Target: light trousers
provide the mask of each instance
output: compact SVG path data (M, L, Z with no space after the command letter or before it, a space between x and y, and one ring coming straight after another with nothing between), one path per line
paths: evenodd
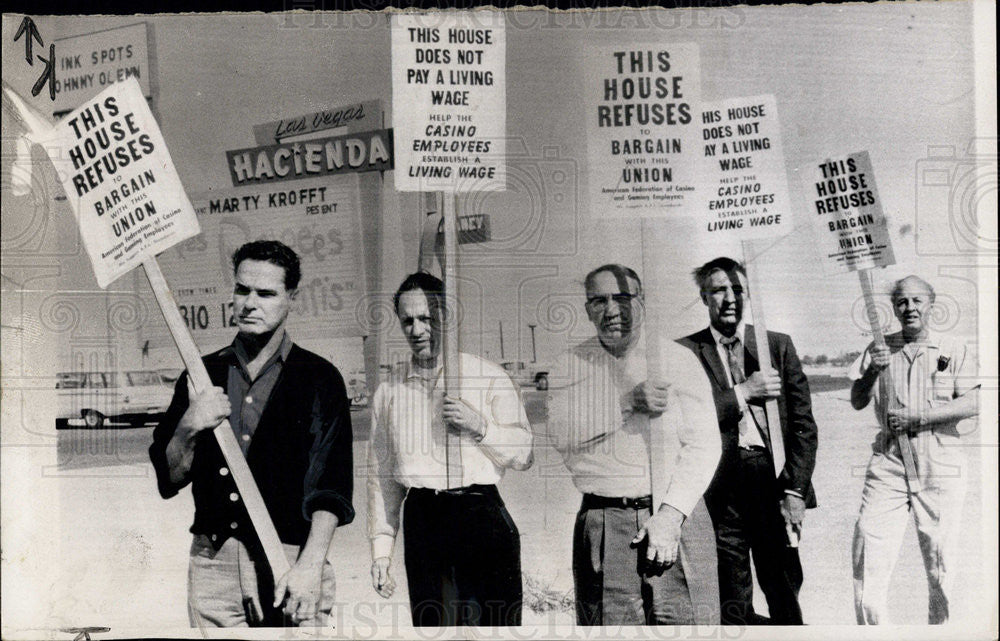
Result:
M191 546L188 582L188 607L189 619L192 627L284 627L294 625L280 610L273 607L274 582L262 552L253 553L242 541L229 537L217 551L207 535L195 535ZM297 623L299 627L328 625L335 597L335 581L332 564L325 560L322 572L322 580L317 615L314 619ZM299 553L299 546L284 544L284 549L290 563L294 563Z
M855 530L852 551L856 615L858 624L887 623L886 606L891 575L898 557L910 512L915 522L928 582L928 624L945 623L949 617L956 556L955 549L960 542L960 521L966 483L964 467L954 448L942 447L939 439L928 432L912 440L918 473L923 487L919 493L911 494L908 490L903 467L896 446L873 454L867 469L860 513Z

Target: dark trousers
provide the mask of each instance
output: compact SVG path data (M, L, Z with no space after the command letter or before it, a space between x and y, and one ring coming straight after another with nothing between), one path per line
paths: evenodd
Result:
M767 623L774 625L798 625L803 623L797 596L804 580L797 548L788 547L784 521L779 508L779 494L769 456L764 449L748 450L741 448L738 462L731 463L723 476L717 479L705 497L716 531L722 625L749 625ZM758 580L768 603L770 620L755 614L753 607L753 585L750 564L751 552Z
M522 586L519 533L495 486L489 485L440 492L418 488L410 489L405 500L403 517L404 551L413 626L515 626L521 624L522 604Z

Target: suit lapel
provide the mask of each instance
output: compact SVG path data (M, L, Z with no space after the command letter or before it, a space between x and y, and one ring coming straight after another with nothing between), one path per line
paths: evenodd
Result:
M759 361L757 357L757 349L756 338L753 326L746 324L744 330L744 373L747 378L753 373L760 370Z
M705 330L704 334L699 342L702 360L707 364L709 370L715 378L717 386L721 389L728 389L730 386L730 382L718 354L718 351L713 336L709 330Z

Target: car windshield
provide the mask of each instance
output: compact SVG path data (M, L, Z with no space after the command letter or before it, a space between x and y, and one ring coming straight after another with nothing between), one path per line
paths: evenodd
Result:
M102 389L113 385L113 381L109 379L105 379L106 376L110 377L110 375L102 372L89 372L84 375L84 382L83 387L90 389Z
M126 373L129 385L134 386L150 386L159 385L163 382L160 376L157 372L149 371L131 371Z
M56 389L81 389L84 387L85 375L81 373L59 373L57 376Z

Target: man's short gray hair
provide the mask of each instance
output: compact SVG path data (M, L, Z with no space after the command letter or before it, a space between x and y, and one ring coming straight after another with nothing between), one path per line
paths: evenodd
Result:
M929 294L931 303L935 302L936 294L934 288L925 280L915 275L908 275L894 282L894 284L890 294L890 299L894 304L906 281L914 281L924 288Z

